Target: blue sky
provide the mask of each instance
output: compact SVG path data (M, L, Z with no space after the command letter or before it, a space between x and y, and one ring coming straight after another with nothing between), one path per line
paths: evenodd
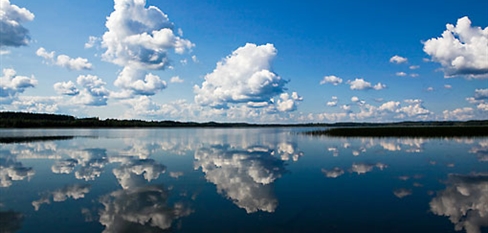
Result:
M360 122L383 122L413 120L455 120L488 119L488 2L479 0L457 1L260 1L121 0L109 1L90 0L80 1L52 0L48 1L0 0L1 40L0 110L59 113L86 117L196 121L255 122L261 123L284 122L288 123L353 121Z

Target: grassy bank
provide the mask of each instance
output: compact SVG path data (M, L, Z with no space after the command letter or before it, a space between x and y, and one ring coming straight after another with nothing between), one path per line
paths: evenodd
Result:
M338 137L475 137L488 136L488 127L484 126L420 126L422 127L414 126L406 126L404 127L347 127L333 128L326 130L313 131L305 132L305 134L318 136L320 135Z

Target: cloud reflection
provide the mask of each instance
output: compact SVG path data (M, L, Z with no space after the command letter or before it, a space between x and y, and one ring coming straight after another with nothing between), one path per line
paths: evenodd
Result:
M22 163L16 161L14 157L6 156L8 157L0 157L0 187L9 187L12 185L13 181L17 181L26 179L30 179L35 173L32 167L24 167Z
M206 179L216 185L218 192L226 196L230 199L239 207L245 209L247 213L252 213L258 211L274 212L278 202L274 195L272 183L277 179L280 178L285 171L284 162L282 159L283 155L276 155L274 150L260 146L255 146L242 149L237 149L228 145L224 146L216 146L198 149L195 153L195 168L201 168L205 175ZM284 150L280 147L283 153L288 155L296 150L293 148L287 148Z
M169 198L168 191L161 186L143 186L134 188L115 191L101 198L100 202L104 207L100 213L100 223L105 226L104 233L119 232L160 232L171 228L174 220L191 214L192 210L187 206L179 202L171 206L167 203Z
M12 211L8 211L0 211L0 232L5 233L12 233L16 232L21 229L21 224L23 220L24 216L21 213Z
M437 194L430 203L430 209L436 215L449 217L449 219L455 226L456 231L464 230L468 233L479 233L481 227L488 227L488 173L482 174L463 175L453 174L449 175L446 189L439 192Z
M88 184L71 184L73 185L68 185L62 188L49 193L45 194L38 200L32 202L32 206L33 205L35 210L37 211L39 210L41 205L44 204L50 204L50 201L51 197L54 202L61 202L65 201L69 198L75 199L75 200L79 199L84 198L87 193L89 193L91 186Z

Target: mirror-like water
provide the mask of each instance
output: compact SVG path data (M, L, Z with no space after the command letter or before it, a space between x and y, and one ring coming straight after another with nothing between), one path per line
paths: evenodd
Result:
M0 232L455 232L459 230L470 233L488 232L488 138L425 139L421 138L338 138L305 136L295 133L305 129L289 128L265 128L261 129L126 129L0 130L0 137L13 139L0 142Z

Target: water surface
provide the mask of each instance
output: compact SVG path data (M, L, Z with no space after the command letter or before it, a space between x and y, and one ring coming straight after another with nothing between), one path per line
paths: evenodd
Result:
M260 129L74 129L0 130L0 137L25 138L20 141L3 141L0 145L0 232L457 232L488 232L488 138L423 139L419 138L339 138L306 136L296 133L308 129L292 128L264 128Z

